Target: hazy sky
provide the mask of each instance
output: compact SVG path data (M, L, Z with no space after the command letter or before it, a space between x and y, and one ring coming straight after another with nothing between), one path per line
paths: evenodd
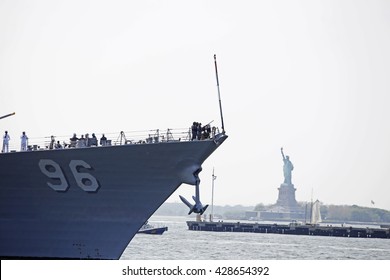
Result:
M0 116L16 111L15 116L0 120L0 131L9 130L14 147L19 147L21 131L26 131L30 138L41 136L81 134L88 132L111 132L189 127L193 121L220 123L213 57L217 53L220 85L226 131L230 138L203 165L201 189L202 203L211 203L211 175L213 167L218 178L215 182L215 205L250 205L275 203L283 176L280 150L282 146L294 165L293 178L297 201L309 201L312 197L325 203L370 206L373 199L376 207L390 210L390 110L390 1L312 1L230 1L226 0L216 1L91 1L80 0L54 1L10 1L0 0ZM189 199L195 189L191 186L183 185L168 201L179 201L179 193Z

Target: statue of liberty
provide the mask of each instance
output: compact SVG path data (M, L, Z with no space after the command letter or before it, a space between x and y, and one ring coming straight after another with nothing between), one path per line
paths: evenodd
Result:
M284 183L287 184L292 185L292 170L294 169L293 165L289 159L289 156L285 156L283 152L283 148L281 148L281 152L283 159L284 164L283 167L284 179Z

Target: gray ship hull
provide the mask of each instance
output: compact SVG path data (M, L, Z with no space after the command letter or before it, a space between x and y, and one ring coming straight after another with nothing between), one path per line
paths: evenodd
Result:
M78 148L10 153L0 155L0 258L44 258L75 259L119 259L125 249L138 230L163 202L183 183L195 185L196 181L194 174L200 169L202 164L228 136L220 134L216 138L201 141L169 142L101 147Z

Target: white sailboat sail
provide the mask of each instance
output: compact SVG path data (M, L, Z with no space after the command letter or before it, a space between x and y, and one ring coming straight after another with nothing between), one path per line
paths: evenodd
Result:
M320 202L321 201L317 200L313 203L312 207L311 222L311 224L317 224L321 222L322 222L322 220L320 210Z

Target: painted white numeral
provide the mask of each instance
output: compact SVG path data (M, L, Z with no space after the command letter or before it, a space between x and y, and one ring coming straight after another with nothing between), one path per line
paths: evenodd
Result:
M87 192L96 192L99 187L99 183L93 175L84 172L80 172L80 167L87 169L92 169L89 164L82 160L70 160L69 167L78 186L83 190ZM41 172L49 178L59 180L59 184L54 184L50 182L47 182L47 185L54 190L63 192L68 190L69 184L66 178L64 173L59 164L54 161L50 159L42 159L39 161L39 165Z
M52 179L58 179L60 182L60 184L53 184L47 181L47 185L56 191L65 191L69 188L68 183L63 172L61 168L57 163L52 160L48 159L41 159L39 162L39 166L43 174Z
M78 167L83 167L87 169L91 169L91 167L89 164L82 160L72 160L69 164L69 166L72 172L78 186L82 189L87 192L95 192L99 187L99 185L95 177L88 173L85 173L79 172Z

